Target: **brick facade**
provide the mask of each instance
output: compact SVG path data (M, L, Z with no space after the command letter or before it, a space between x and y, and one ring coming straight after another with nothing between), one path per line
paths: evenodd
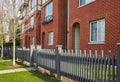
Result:
M100 50L105 50L105 53L107 53L107 50L111 50L112 52L112 53L116 54L116 43L119 43L120 41L120 21L119 23L120 19L120 1L118 0L96 0L93 2L84 6L80 7L79 6L79 0L70 0L69 5L70 8L69 12L70 10L69 14L70 12L69 18L70 16L69 25L69 48L72 49L73 49L73 26L76 22L77 23L80 25L80 49L83 50L98 50L98 53L100 53ZM104 44L89 44L90 40L90 21L99 20L97 19L101 19L104 18L105 20L105 40Z
M53 21L50 22L46 24L42 24L41 27L41 37L42 37L43 32L45 36L44 38L46 39L44 40L45 42L44 48L55 48L57 44L58 45L63 45L63 48L65 48L65 20L66 22L65 17L65 13L66 5L65 7L66 2L65 1L67 0L51 0L53 1L50 0L46 3L48 4L44 4L42 7L41 12L41 20L44 20L45 14L45 9L47 5L51 2L53 2ZM54 40L53 45L48 45L48 35L49 37L48 33L50 32L54 32ZM41 42L42 45L43 38L41 38Z
M28 34L29 32L28 37L30 37L30 45L32 45L32 37L34 37L34 45L37 46L35 45L40 45L40 36L39 38L40 34L40 27L41 29L40 22L41 17L40 19L41 16L40 15L41 11L38 11L34 12L34 16L33 14L34 18L34 21L35 19L34 24L34 29L29 31Z
M26 6L24 4L27 2L23 2L20 7L22 8L20 12L21 12L21 15L25 9L25 11L27 11L23 17L22 16L21 22L22 20L21 27L20 42L20 46L22 47L29 48L30 46L31 44L32 46L32 37L34 37L34 45L37 46L35 45L40 45L40 36L39 38L40 34L41 29L40 31L41 27L40 23L41 17L41 12L39 8L40 4L37 0L35 0L35 4L33 8L31 9L30 10L30 5L32 0L28 0ZM34 28L32 29L30 29L31 25L30 27L30 21L31 17L34 17ZM24 31L22 34L22 24L24 24ZM27 16L27 20L26 18ZM23 6L25 7L22 7Z
M99 52L100 54L101 50L104 50L106 54L109 51L107 50L111 50L113 54L116 54L116 43L119 43L120 41L120 34L119 36L120 30L119 31L120 25L120 1L118 0L95 0L92 2L83 6L79 6L79 0L49 0L45 2L47 3L42 4L41 9L40 11L36 11L35 14L33 14L35 17L36 23L35 21L34 29L30 31L27 32L27 31L23 34L21 34L21 39L22 39L26 40L25 44L26 48L30 46L27 44L31 44L31 39L32 36L35 36L35 45L39 45L38 44L43 46L44 43L44 48L55 48L57 44L58 45L62 45L64 50L66 47L66 15L67 9L66 11L67 5L66 7L66 2L69 1L69 14L68 35L69 33L68 41L69 43L68 48L70 49L74 49L74 38L75 40L74 33L74 29L75 25L78 25L80 28L80 35L79 33L80 39L80 43L79 41L80 49L83 50L87 50L87 52L92 49L94 54L94 50L98 50L98 54ZM96 43L90 43L90 22L93 21L98 20L100 19L105 19L105 39L104 43L100 44ZM42 24L42 21L45 20L45 13L46 13L45 9L46 7L51 1L53 4L53 16L52 14L53 20L48 23L46 23ZM53 45L48 45L49 39L49 32L54 32L54 36ZM28 24L30 21L31 20L28 20ZM30 38L29 38L26 37L30 37Z

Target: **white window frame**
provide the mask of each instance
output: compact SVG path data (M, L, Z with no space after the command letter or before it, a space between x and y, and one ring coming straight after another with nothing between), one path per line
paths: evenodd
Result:
M50 2L45 8L45 17L50 16L48 15L53 15L53 2ZM51 8L50 9L50 7L51 7Z
M48 35L48 45L53 45L54 43L54 32L49 32Z
M104 44L105 40L105 19L102 19L98 20L90 22L90 43L88 44ZM91 35L92 29L92 25L91 24L95 22L97 22L97 36L96 35L97 39L96 41L92 41L92 33ZM102 28L103 35L100 35L104 38L100 40L98 33L99 35L100 33L98 29L98 28ZM98 27L98 26L100 23L101 20L102 22L103 27Z
M31 8L32 10L35 6L35 0L31 0Z
M95 1L97 0L90 0L84 4L81 5L81 0L79 0L79 6L81 7L91 3ZM86 1L88 0L84 0Z
M34 28L34 16L32 16L30 20L30 27Z
M38 4L41 5L42 4L42 0L38 0Z
M42 4L46 3L48 0L42 0Z

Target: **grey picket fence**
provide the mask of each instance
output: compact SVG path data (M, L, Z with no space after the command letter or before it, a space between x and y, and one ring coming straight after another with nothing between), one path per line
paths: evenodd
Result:
M16 58L18 58L24 61L30 62L31 60L30 54L30 50L28 49L23 49L19 48L17 49L16 50Z
M37 67L39 66L57 74L59 80L61 76L64 76L72 79L79 82L116 82L117 78L116 77L116 69L117 71L116 60L115 58L109 51L107 56L105 56L103 51L100 51L103 53L99 54L98 54L96 50L94 55L90 50L88 55L85 50L84 53L81 53L81 51L76 51L74 54L73 50L71 53L70 51L66 52L59 52L58 48L55 49L51 50L38 50L34 49L32 54L30 54L30 50L16 49L16 58L22 59L22 60L30 62L33 67L34 65L34 63Z
M102 55L94 55L90 54L92 55L86 54L85 53L83 54L78 53L80 52L76 53L59 53L57 52L58 54L48 51L50 52L46 52L38 51L40 52L35 51L37 55L37 62L36 62L38 66L40 66L48 70L52 71L56 73L60 76L65 76L74 80L81 82L115 82L116 80L116 65L115 58L113 55L111 58L110 53L109 53L107 57L105 57Z
M4 47L3 52L5 57L7 57L12 58L13 54L13 48L10 46L6 47Z

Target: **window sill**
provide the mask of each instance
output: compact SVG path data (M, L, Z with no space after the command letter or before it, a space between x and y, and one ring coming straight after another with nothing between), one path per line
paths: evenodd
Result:
M83 5L80 5L80 3L78 8L80 8L90 4L96 1L97 0L94 0L90 2Z
M87 44L105 44L104 40L103 42L99 42L95 41L97 42L90 42Z

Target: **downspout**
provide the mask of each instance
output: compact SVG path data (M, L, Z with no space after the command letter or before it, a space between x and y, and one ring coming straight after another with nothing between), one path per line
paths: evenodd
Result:
M69 48L69 0L67 0L66 3L66 50L70 49Z

